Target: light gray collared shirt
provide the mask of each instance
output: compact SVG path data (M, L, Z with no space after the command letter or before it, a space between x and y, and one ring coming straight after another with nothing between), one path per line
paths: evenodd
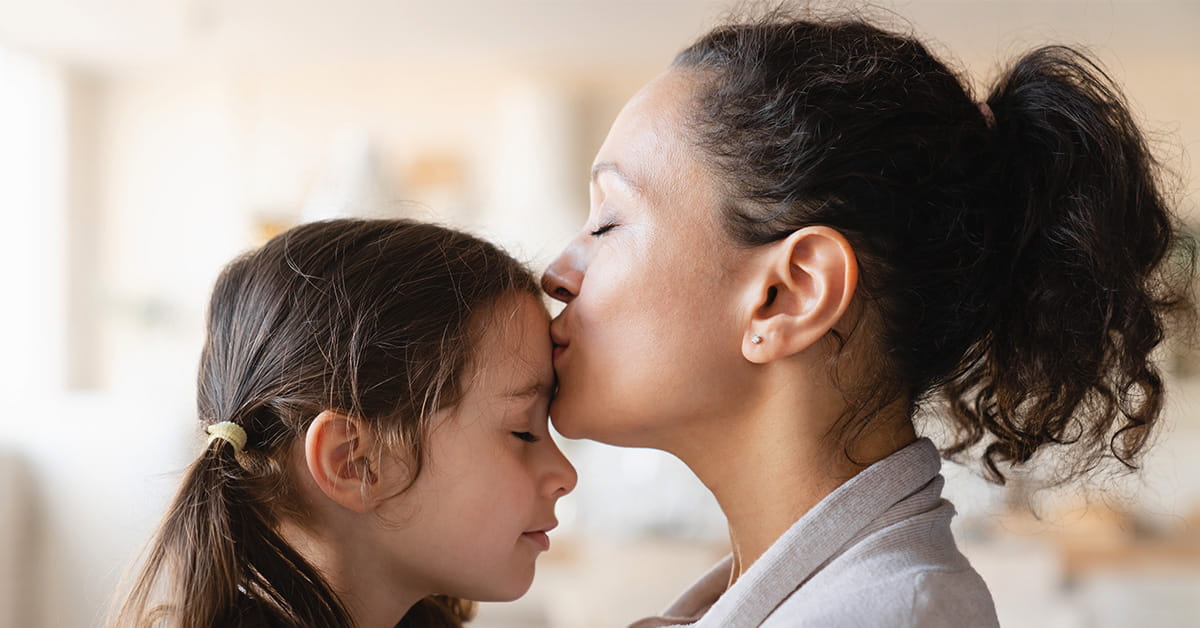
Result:
M956 511L942 496L941 456L930 440L922 438L860 472L799 519L726 591L733 558L727 557L683 594L662 616L636 621L630 628L685 626L692 628L782 628L799 626L876 627L995 627L999 625L987 586L956 547L949 524Z

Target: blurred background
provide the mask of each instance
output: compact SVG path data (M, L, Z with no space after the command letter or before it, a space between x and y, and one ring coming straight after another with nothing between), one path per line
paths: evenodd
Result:
M422 2L403 0L0 0L0 215L9 235L0 247L4 285L0 317L0 626L66 627L99 625L118 580L157 521L182 469L201 446L191 403L210 284L225 261L300 221L346 215L410 216L455 224L497 240L540 270L585 220L589 161L622 103L727 9L729 3L692 0L497 0ZM1166 426L1140 475L1049 491L1027 476L1000 490L947 463L948 493L961 512L954 525L965 551L992 588L1003 625L1011 626L1200 626L1200 358L1181 348L1162 352L1170 387ZM475 625L486 627L610 627L659 611L728 549L722 518L710 496L676 460L664 455L571 441L564 446L581 473L578 490L560 503L561 526L529 595L514 604L485 604ZM1040 42L1076 43L1089 48L1124 86L1163 160L1180 178L1180 209L1195 225L1199 220L1193 162L1200 135L1200 7L1194 0L883 1L869 13L919 35L982 86L1005 60Z

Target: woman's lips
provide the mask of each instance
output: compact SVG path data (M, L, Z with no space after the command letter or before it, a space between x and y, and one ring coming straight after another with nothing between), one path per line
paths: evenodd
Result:
M550 334L552 342L554 346L553 351L553 359L557 360L567 348L569 344L567 337L562 332L561 327L555 325L562 320L561 318L555 320L550 327Z

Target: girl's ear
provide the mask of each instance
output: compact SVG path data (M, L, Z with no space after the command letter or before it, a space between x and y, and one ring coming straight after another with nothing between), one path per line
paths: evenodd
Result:
M371 452L375 451L371 433L359 419L328 410L319 414L312 422L307 431L304 450L307 468L316 484L324 494L336 503L355 512L366 513L375 507L374 488L378 483L377 469L380 461L370 459Z
M798 230L785 239L770 246L764 253L750 293L751 306L742 341L742 353L747 360L756 363L765 363L797 354L814 344L839 322L852 301L857 285L858 271L855 253L846 238L837 230L823 226L813 226Z

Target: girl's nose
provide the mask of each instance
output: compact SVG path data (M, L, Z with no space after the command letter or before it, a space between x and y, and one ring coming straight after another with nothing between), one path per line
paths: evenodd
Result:
M578 477L574 467L556 445L551 442L552 457L543 480L544 494L553 498L558 498L569 494L576 486Z
M584 257L580 244L573 242L546 268L541 280L542 289L551 297L564 303L570 303L579 293L579 287L582 281L584 273Z

